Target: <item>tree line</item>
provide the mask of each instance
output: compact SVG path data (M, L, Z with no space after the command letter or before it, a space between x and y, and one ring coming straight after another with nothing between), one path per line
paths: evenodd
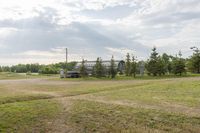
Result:
M59 63L46 65L42 65L37 63L33 64L21 64L10 66L0 66L0 72L7 72L24 73L32 73L49 74L58 74L60 70L60 69L64 69L73 70L74 66L75 68L76 62L71 62L67 64L63 62L61 62Z
M167 53L163 53L161 56L158 52L155 46L152 50L152 51L150 56L144 64L145 68L144 68L146 73L150 76L150 75L155 76L170 75L168 74L180 75L180 76L187 73L188 72L196 73L200 74L200 51L197 47L193 47L191 48L193 51L193 55L188 58L184 59L182 56L181 50L176 56L168 55ZM95 66L93 68L92 72L92 76L99 78L100 77L108 77L115 78L118 72L120 74L124 74L127 76L131 76L136 77L136 75L140 73L141 61L137 61L134 55L131 57L129 53L127 53L125 63L125 68L124 72L121 72L117 69L113 55L110 62L110 66L111 67L107 68L103 65L101 57L97 58ZM88 76L87 72L87 68L85 65L85 60L83 60L81 64L80 71L80 73L82 77L86 77Z
M152 50L150 57L145 61L138 61L135 56L130 57L130 53L127 53L125 61L125 70L123 71L118 70L113 56L112 57L110 61L110 66L108 67L104 66L101 57L97 58L96 63L92 70L92 76L99 78L102 77L108 77L115 78L117 74L123 74L127 76L131 76L135 77L137 74L141 73L140 71L140 67L142 63L144 63L145 71L146 74L154 76L160 76L168 74L182 75L187 73L188 72L196 73L200 74L200 52L199 48L195 47L192 47L191 50L193 50L193 55L188 58L183 58L181 52L177 53L177 55L176 56L168 55L167 53L163 53L161 56L158 52L155 46ZM0 66L0 72L6 72L27 73L31 73L52 74L58 74L61 68L62 69L70 71L74 69L77 63L76 62L72 62L68 63L60 62L60 63L45 65L41 65L37 63L35 64L21 64L10 66ZM84 77L88 76L87 69L85 65L85 60L82 61L79 71L83 78Z

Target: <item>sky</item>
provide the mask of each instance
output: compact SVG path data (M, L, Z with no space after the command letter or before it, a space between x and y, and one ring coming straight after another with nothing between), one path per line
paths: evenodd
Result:
M65 61L65 48L68 48L69 54L68 61L79 61L83 59L94 60L98 57L101 57L106 60L111 58L112 54L116 59L124 59L127 52L128 52L137 57L138 60L146 60L150 54L152 48L156 46L158 51L162 53L166 52L170 54L175 55L181 50L184 57L189 57L192 53L190 47L195 46L200 47L200 0L0 0L0 65L11 65L21 63L36 63L47 64Z

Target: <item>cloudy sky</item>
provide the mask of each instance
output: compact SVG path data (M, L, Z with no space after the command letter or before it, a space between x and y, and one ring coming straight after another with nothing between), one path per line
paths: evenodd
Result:
M93 60L100 56L104 59L109 59L113 54L116 59L123 59L126 52L132 53L138 57L138 60L145 59L149 56L152 47L156 46L161 53L166 52L175 55L180 49L185 57L191 55L190 47L195 46L200 47L200 0L0 0L0 65L10 65L20 63L33 63L37 62L46 64L65 60L65 53L64 48L69 48L69 60L80 60L84 58L89 60Z

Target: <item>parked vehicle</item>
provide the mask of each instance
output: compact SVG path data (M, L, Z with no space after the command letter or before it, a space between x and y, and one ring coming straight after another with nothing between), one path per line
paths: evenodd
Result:
M80 72L76 71L68 71L66 74L66 78L80 78L81 76L80 77Z

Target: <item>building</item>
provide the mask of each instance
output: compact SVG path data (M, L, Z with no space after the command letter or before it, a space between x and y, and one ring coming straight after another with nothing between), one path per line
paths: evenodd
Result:
M65 78L80 77L80 67L82 62L77 62L77 63L73 71L71 71L65 72L62 68L60 71L60 78ZM125 62L122 60L115 60L115 64L116 68L120 73L124 73L125 69ZM96 61L87 61L87 59L85 62L85 66L87 70L87 72L90 76L92 73L93 68L96 64ZM105 60L107 61L102 61L103 66L107 69L109 69L111 65L111 61L109 60ZM66 50L66 63L68 63L68 48L64 49Z
M90 76L92 73L93 68L96 64L96 61L87 61L86 59L85 64L85 66L87 70L87 72ZM125 62L122 60L116 60L115 63L116 68L118 71L123 73L125 70ZM109 69L111 65L111 61L102 61L103 66L107 69ZM80 69L81 63L83 62L78 62L75 67L74 69L77 71L81 70Z

